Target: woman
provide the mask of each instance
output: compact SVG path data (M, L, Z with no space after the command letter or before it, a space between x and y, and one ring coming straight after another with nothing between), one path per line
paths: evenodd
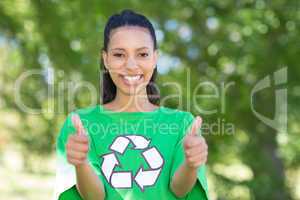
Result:
M102 53L104 68L102 88L102 104L92 107L78 110L68 116L62 128L57 140L58 163L56 193L56 199L84 199L88 200L101 199L115 200L122 199L208 199L208 194L205 172L205 164L207 157L207 146L205 141L197 132L201 125L201 117L194 118L191 113L159 106L159 95L155 85L155 79L157 72L156 66L158 54L155 33L152 25L146 17L129 10L124 11L109 18L104 31L104 47Z

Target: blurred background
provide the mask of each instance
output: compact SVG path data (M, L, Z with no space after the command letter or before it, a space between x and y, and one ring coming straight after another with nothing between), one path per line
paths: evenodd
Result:
M164 98L162 105L189 111L196 115L201 115L205 123L203 133L209 144L208 175L210 195L213 200L241 199L276 200L300 199L300 125L299 121L300 95L300 0L202 0L164 0L141 1L133 0L124 1L80 0L0 0L0 7L0 199L19 200L29 200L51 199L55 176L55 139L67 113L75 109L99 104L99 57L102 46L103 32L104 26L109 16L125 8L129 8L148 16L155 27L160 51L158 68L159 74L158 82L162 98L174 93L174 98ZM180 90L173 85L180 85Z

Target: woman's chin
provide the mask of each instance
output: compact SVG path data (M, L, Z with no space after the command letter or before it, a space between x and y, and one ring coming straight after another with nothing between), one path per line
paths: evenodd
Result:
M146 89L146 87L143 87L143 84L139 84L141 85L128 86L124 86L121 88L119 89L123 92L122 93L128 96L134 96L136 95L145 93Z

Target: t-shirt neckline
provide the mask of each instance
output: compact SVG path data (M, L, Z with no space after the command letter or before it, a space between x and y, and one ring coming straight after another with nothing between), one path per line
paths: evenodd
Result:
M126 115L141 115L154 114L159 112L163 107L164 106L159 106L159 107L151 111L135 111L131 112L127 111L113 111L105 108L103 105L99 104L98 106L100 110L101 111L105 113L113 114Z

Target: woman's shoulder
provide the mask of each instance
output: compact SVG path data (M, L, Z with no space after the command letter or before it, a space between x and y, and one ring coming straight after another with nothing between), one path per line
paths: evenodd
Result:
M77 109L76 109L69 113L69 115L76 114L80 115L78 116L83 116L92 115L99 112L99 105L94 105L92 106L85 107Z
M170 113L184 115L191 115L193 114L189 111L178 108L173 108L164 106L160 106L165 112Z
M162 113L167 115L173 118L175 117L176 118L182 119L191 120L195 117L194 116L190 111L188 111L181 109L177 108L173 108L162 106L161 107L161 111Z
M166 121L170 123L171 124L176 124L176 127L180 128L178 130L180 131L176 132L181 136L178 138L182 138L185 133L187 132L188 128L189 127L190 127L194 120L194 115L189 111L184 110L176 108L172 108L164 107L162 113L165 113L163 117L164 121L163 119L164 123Z

